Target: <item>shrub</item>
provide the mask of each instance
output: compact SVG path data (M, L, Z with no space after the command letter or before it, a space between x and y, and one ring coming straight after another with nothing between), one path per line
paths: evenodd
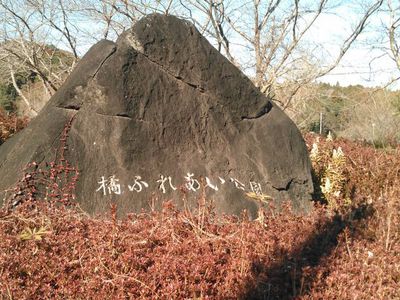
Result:
M340 145L336 150L332 142L333 140L331 133L329 133L324 146L320 151L319 144L319 137L314 141L310 153L310 157L314 167L317 171L317 181L314 185L318 185L320 192L319 197L325 199L328 206L328 209L336 211L342 209L351 204L351 199L344 192L346 178L345 174L346 162L347 159Z
M20 118L18 117L14 114L8 114L4 111L0 109L0 145L7 139L14 134L21 130L26 126L28 122L28 118Z
M260 210L258 220L249 220L245 213L240 217L216 215L207 200L200 197L197 211L177 210L170 202L166 202L162 211L152 211L129 215L122 219L116 219L116 207L110 203L110 214L106 216L88 216L76 206L55 205L63 198L56 197L51 201L41 201L40 194L20 202L14 208L4 207L0 210L0 299L72 299L89 298L112 299L371 299L397 299L400 280L400 267L398 258L400 254L400 197L399 178L400 160L399 149L384 151L344 140L329 141L320 138L318 142L318 159L313 161L317 180L332 175L326 169L340 169L341 178L335 207L317 205L309 215L295 215L287 204L280 212L273 209ZM336 166L332 151L341 147L345 158ZM305 135L310 151L313 144L317 143L315 135ZM41 172L42 176L51 176L52 172ZM345 206L344 196L352 200ZM30 189L20 189L21 193L29 193ZM36 170L30 170L24 175L29 175ZM67 170L61 167L59 174Z

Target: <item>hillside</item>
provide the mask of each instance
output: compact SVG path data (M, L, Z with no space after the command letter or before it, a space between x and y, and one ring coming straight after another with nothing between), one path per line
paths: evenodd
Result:
M54 89L59 87L68 75L75 62L73 55L67 51L59 49L52 45L43 45L26 41L7 41L0 44L0 52L1 56L0 63L0 109L10 112L17 112L21 115L28 115L27 105L23 98L28 101L35 111L39 111L51 96ZM36 64L31 64L32 60ZM49 83L53 86L52 88Z
M358 85L345 87L321 83L303 87L293 104L287 111L292 117L296 124L305 132L311 131L319 133L322 128L322 134L327 135L329 131L336 136L346 138L352 140L365 141L377 147L383 147L396 144L400 142L400 135L397 129L400 125L400 91L392 91L378 87L374 88L365 87ZM322 125L320 128L320 121L322 117Z

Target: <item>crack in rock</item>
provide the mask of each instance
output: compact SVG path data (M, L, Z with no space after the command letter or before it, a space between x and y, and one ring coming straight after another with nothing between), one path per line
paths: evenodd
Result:
M201 93L205 93L205 90L201 86L185 81L181 76L172 74L172 73L165 69L164 70L164 66L152 60L146 55L143 53L138 52L141 54L151 63L152 63L155 65L166 74L187 85L197 90Z
M61 107L58 107L56 108L69 110L79 111L81 107L78 105L73 104L69 105Z
M115 115L110 115L103 113L96 112L96 114L101 116L113 118L120 118L124 119L133 120L133 118L127 114L125 113L118 113Z
M185 81L181 76L177 75L176 75L165 69L165 67L161 64L149 58L144 52L144 51L143 47L139 47L139 42L135 39L134 38L135 42L136 43L132 44L132 38L131 36L128 40L131 42L131 46L140 54L144 56L149 62L155 65L163 72L171 77L172 77L181 82L197 90L201 93L205 93L205 92L204 88L196 84Z
M117 48L118 47L114 46L111 51L103 60L99 65L96 70L92 76L92 78L94 78L100 70L101 68L108 59L116 52Z
M118 117L131 119L133 118L126 113L119 113L114 116Z
M268 101L254 117L252 116L242 116L242 120L252 120L260 118L269 113L269 112L272 108L273 107L270 101L268 99Z
M294 178L291 178L288 183L287 183L285 187L281 188L283 187L278 187L272 186L275 190L280 191L288 191L291 185L294 181Z

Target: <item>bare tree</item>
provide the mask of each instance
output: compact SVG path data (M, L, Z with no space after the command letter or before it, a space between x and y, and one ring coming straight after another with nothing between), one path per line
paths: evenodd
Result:
M353 30L343 42L336 57L326 65L322 67L318 58L312 54L320 45L310 48L305 38L322 14L331 12L332 7L327 5L332 1L322 0L301 4L299 0L288 1L274 0L255 0L239 2L232 2L221 0L188 0L182 2L193 19L203 19L203 26L199 26L214 38L218 49L222 52L234 63L238 65L252 77L255 84L263 92L270 95L279 94L280 102L283 108L287 108L302 86L306 85L327 74L335 68L366 26L369 18L381 7L383 0L374 1L364 8L364 13L355 25ZM244 51L249 59L246 63L237 57L242 56ZM243 49L238 55L231 45ZM203 14L203 18L199 18L199 12Z
M51 0L0 0L0 14L4 15L5 22L0 37L2 54L16 74L22 69L37 74L49 94L55 93L63 78L51 63L56 52L48 51L48 44L61 44L72 53L72 66L63 69L67 74L79 58L79 49L83 48L79 40L79 36L113 39L143 16L153 12L175 15L193 21L201 33L208 37L218 50L250 77L261 91L272 97L281 104L283 108L293 108L292 101L304 93L299 93L301 88L333 70L366 27L369 19L381 6L384 0L368 0L361 17L354 25L353 29L341 43L339 52L333 59L321 65L321 56L314 53L322 46L316 43L311 44L309 36L321 16L333 12L337 2L329 0L308 1L256 0L235 1L230 0ZM85 32L84 22L96 22L96 30ZM397 44L393 43L394 53L398 52ZM11 45L19 43L18 49ZM394 22L395 30L398 24Z
M0 33L0 48L3 79L11 81L15 89L28 108L32 115L36 114L38 108L34 108L32 100L25 95L15 79L17 74L34 77L39 79L46 94L43 98L48 98L55 93L73 67L78 58L76 35L77 30L71 29L74 25L69 19L71 15L63 0L0 0L0 12L3 17L3 27ZM58 44L62 41L66 46L68 52L59 49L53 45Z
M387 3L389 11L390 18L389 25L387 29L389 37L389 41L391 56L395 63L398 69L400 70L400 3L397 1L392 2L391 0L387 0Z
M151 13L156 13L169 14L175 11L177 1L173 0L162 1L152 0L84 0L79 2L79 10L85 14L90 19L97 22L96 24L102 27L102 33L101 38L114 38L137 22L142 17Z

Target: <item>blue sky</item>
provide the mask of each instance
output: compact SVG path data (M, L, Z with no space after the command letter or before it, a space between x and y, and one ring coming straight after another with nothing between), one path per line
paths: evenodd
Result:
M332 83L338 82L343 86L359 84L366 86L381 86L386 84L394 78L400 76L400 72L397 68L395 63L388 54L388 36L383 27L389 22L387 13L380 12L369 19L367 26L357 41L346 54L338 67L329 74L322 78L321 81ZM310 32L311 34L308 38L311 40L318 40L323 46L321 53L326 56L334 56L338 53L340 41L346 38L353 28L359 17L354 11L348 8L355 2L361 1L348 1L338 9L336 14L326 14L322 15ZM396 89L400 87L398 82L390 87Z

